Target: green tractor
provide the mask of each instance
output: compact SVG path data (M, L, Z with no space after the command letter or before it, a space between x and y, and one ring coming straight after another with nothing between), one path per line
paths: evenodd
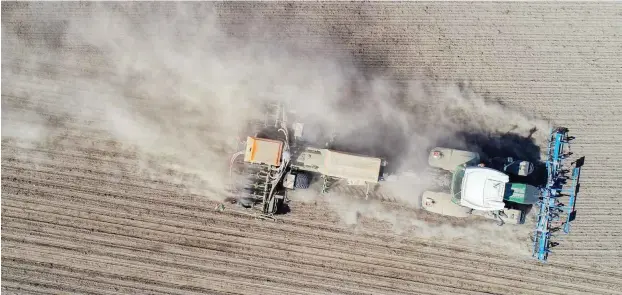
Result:
M424 192L422 198L422 208L427 211L444 215L459 217L466 217L475 215L497 220L500 226L506 223L513 224L523 224L528 211L539 199L540 191L537 187L521 181L534 172L534 164L528 161L516 160L510 157L506 158L494 158L488 161L482 161L478 153L460 150L436 147L430 151L428 162L432 168L444 171L449 179L448 186Z

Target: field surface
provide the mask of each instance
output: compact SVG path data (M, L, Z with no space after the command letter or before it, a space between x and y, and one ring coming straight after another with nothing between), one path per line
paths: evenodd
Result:
M139 60L154 51L151 61L182 71L193 64L176 62L157 46L146 48L128 41L132 31L117 31L119 23L88 12L93 8L86 4L2 2L2 294L487 294L622 294L622 207L621 192L622 140L622 6L618 3L396 3L217 3L213 10L224 35L270 45L293 42L328 59L341 60L351 58L364 75L380 75L391 81L431 80L439 82L467 81L472 90L510 110L553 121L569 128L575 139L574 153L586 156L577 216L570 236L564 237L546 266L529 259L529 238L511 239L512 231L480 227L459 242L445 237L455 230L448 224L439 227L443 234L426 236L398 232L387 215L366 213L354 227L329 201L292 202L290 212L279 222L260 220L233 210L215 211L218 200L186 188L191 170L151 169L150 162L128 144L146 132L137 131L126 141L105 126L110 123L97 114L107 111L100 94L133 97L124 103L142 111L145 118L162 114L167 107L166 100L155 104L131 90L111 90L113 84L130 88L130 78L114 80L124 69L119 52L140 47L122 61ZM170 3L161 3L158 9L125 9L121 3L109 8L126 18L130 28L146 15L165 16ZM183 140L185 124L170 123L171 136L152 146L171 141L171 149L196 148ZM387 212L411 212L394 202L378 204ZM143 31L141 36L157 36L176 24L170 24ZM212 136L212 131L193 126L192 139ZM179 80L160 79L162 88L181 88ZM510 242L482 246L476 240L481 238ZM193 114L191 109L167 114L189 114L175 118L181 123ZM121 132L134 128L127 121L114 130ZM282 71L305 71L304 62ZM224 64L214 77L231 73ZM195 22L186 22L180 28L193 31ZM220 116L212 111L202 119L209 121ZM165 78L170 72L152 72ZM190 159L186 166L198 169Z

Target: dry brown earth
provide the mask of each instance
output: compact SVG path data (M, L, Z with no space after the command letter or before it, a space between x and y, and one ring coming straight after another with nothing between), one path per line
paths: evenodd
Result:
M86 63L80 67L69 67L48 59L46 63L32 63L14 56L20 49L13 37L45 52L62 33L64 19L85 17L80 6L68 4L35 5L27 10L24 4L2 2L2 291L6 294L47 294L70 293L99 294L318 294L622 294L622 202L619 197L622 138L622 36L622 5L612 2L590 3L358 3L219 3L217 9L228 32L239 37L247 34L251 18L263 19L261 26L284 42L293 40L330 57L344 58L353 54L366 72L383 73L394 80L431 79L438 81L469 81L474 90L513 109L531 113L567 126L576 138L575 152L586 156L576 222L571 235L563 239L547 266L503 250L395 234L389 225L366 219L357 231L342 224L338 216L322 203L292 203L292 211L281 224L259 220L235 212L215 213L216 203L196 194L187 194L171 182L151 180L136 168L138 159L94 123L63 116L58 105L77 77L98 75L110 70L94 49L78 44L58 45ZM27 139L38 131L59 133L34 144ZM47 129L27 129L47 124Z

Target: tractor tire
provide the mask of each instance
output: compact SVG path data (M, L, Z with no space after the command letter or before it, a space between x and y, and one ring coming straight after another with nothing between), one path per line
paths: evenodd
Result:
M280 214L283 213L283 209L285 200L283 199L278 199L277 201L276 199L276 204L275 204L277 208L276 214Z
M245 208L251 208L254 204L254 199L250 198L246 198L242 197L243 198L239 198L237 201L238 204Z
M310 177L310 175L306 173L297 173L296 176L294 183L295 190L296 189L305 189L309 188L311 180Z
M570 130L569 129L565 127L557 127L556 129L555 127L555 132L566 133Z

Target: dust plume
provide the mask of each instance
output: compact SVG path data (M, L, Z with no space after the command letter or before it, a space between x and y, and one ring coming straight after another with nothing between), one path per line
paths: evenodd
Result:
M71 141L74 135L111 140L121 149L136 154L138 173L164 182L179 184L191 192L211 200L223 200L228 194L228 158L237 149L249 122L265 118L264 104L282 101L296 109L298 117L312 127L305 131L309 136L318 138L334 132L338 137L337 145L343 150L388 158L396 172L410 170L416 177L385 187L404 202L416 207L418 202L415 196L426 189L427 180L420 172L426 164L427 150L436 145L469 148L485 152L509 150L518 156L535 157L539 151L525 149L520 141L505 138L508 132L530 137L527 143L537 147L548 124L487 101L462 84L450 85L425 80L399 83L387 76L371 74L358 67L354 59L338 59L307 49L304 42L291 39L283 41L270 31L261 31L268 21L253 17L252 34L232 34L232 29L222 24L217 7L203 3L127 3L101 4L93 2L79 5L83 16L67 17L63 15L70 3L32 3L3 14L2 35L2 138L53 146L76 144L91 146L106 145L105 141ZM344 206L332 206L345 218L354 212L402 225L425 227L425 222L413 217L399 222L381 204L372 206L354 202ZM482 231L474 228L458 233L449 226L427 227L423 236L464 237ZM38 31L58 30L57 39L22 39L23 30ZM38 19L33 7L42 5L58 11L58 19ZM43 101L37 97L40 92L57 92L57 101ZM315 37L327 47L335 46L329 38Z
M23 140L49 143L56 135L52 132L66 127L35 124L45 122L48 115L79 122L89 122L96 128L103 129L115 140L137 153L142 172L169 181L181 182L193 192L220 200L226 193L228 156L235 150L247 123L265 117L261 105L269 101L292 101L308 112L309 117L317 118L319 114L328 117L353 72L320 56L298 56L294 47L281 47L249 39L229 37L219 25L216 13L211 6L187 6L177 3L167 3L160 5L132 4L119 6L90 3L83 10L85 15L67 20L37 20L31 30L45 30L51 23L62 27L57 44L36 44L39 40L24 40L19 37L22 26L3 28L3 84L15 85L13 93L4 88L2 93L19 97L19 101L3 99L3 134L16 136ZM35 105L42 112L13 115L28 118L32 131L11 133L22 126L11 127L10 103ZM37 101L39 91L57 91L63 95L55 102ZM51 74L40 70L51 64L60 64ZM63 76L67 71L83 72L79 75ZM56 9L62 14L64 4L60 4ZM339 119L333 111L333 123Z

